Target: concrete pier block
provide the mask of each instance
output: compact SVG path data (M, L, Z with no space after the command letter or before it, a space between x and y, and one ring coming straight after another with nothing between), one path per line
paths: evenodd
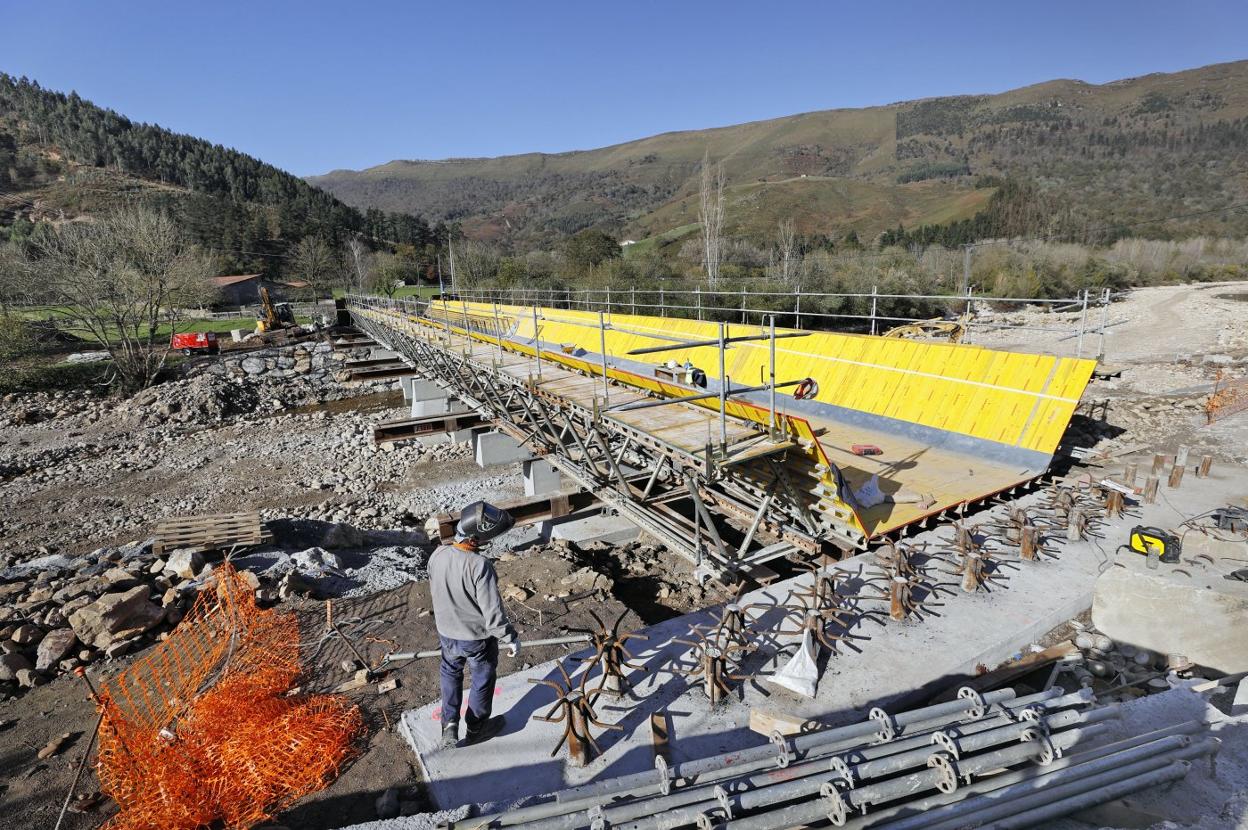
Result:
M532 458L523 462L522 468L525 496L539 496L559 491L562 481L560 473L545 460L538 458Z
M441 387L431 381L412 379L409 383L405 383L405 397L410 403L410 411L411 417L451 414L468 411L466 406L460 401L452 397Z
M388 359L397 359L400 357L399 353L393 350L377 347L370 350L367 358L371 360Z
M605 542L618 545L637 540L640 535L640 529L623 517L599 513L585 517L549 522L549 539L554 540L563 540L579 548L598 542Z
M475 441L475 458L477 465L483 468L521 462L531 458L531 453L525 448L521 447L519 443L509 436L498 432L486 432L477 434Z
M1125 643L1163 655L1182 654L1199 665L1228 673L1243 671L1248 663L1248 584L1223 578L1221 573L1195 562L1179 570L1164 563L1156 570L1148 569L1145 557L1136 554L1124 555L1117 560L1123 567L1110 568L1097 579L1091 620L1102 633L1119 643Z

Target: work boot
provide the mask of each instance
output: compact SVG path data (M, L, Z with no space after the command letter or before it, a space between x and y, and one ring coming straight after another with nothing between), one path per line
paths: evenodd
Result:
M505 724L505 717L500 715L492 717L475 728L469 728L466 733L464 744L466 746L477 744L485 741L495 736L501 732Z
M443 749L451 749L457 747L459 739L458 737L459 725L457 721L443 724L442 733L442 740L441 744Z

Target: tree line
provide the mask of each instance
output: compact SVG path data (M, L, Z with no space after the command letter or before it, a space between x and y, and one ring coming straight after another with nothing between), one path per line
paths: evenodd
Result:
M356 209L293 175L236 150L131 119L78 97L42 88L36 81L0 73L0 192L13 192L66 178L60 197L83 203L65 205L72 217L76 207L111 209L134 203L171 215L199 245L215 254L222 271L257 271L276 277L289 274L289 253L305 238L314 238L335 249L360 239L373 250L393 250L399 245L419 254L420 267L428 270L450 231L443 223L432 227L422 218L408 214ZM30 206L11 198L0 200L0 226L7 225L9 238L22 244L38 231ZM186 191L136 186L132 179L176 185Z

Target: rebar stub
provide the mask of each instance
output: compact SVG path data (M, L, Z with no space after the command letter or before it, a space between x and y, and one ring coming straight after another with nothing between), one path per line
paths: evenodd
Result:
M827 810L827 818L835 826L840 827L846 824L849 813L849 807L837 786L832 782L824 782L820 788L820 796L824 799Z

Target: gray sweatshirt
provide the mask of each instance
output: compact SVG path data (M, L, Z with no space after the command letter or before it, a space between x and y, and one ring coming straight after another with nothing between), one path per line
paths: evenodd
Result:
M430 558L428 566L436 628L443 637L460 640L481 640L493 637L508 643L517 637L503 609L493 563L487 557L449 545L442 545L437 548Z

